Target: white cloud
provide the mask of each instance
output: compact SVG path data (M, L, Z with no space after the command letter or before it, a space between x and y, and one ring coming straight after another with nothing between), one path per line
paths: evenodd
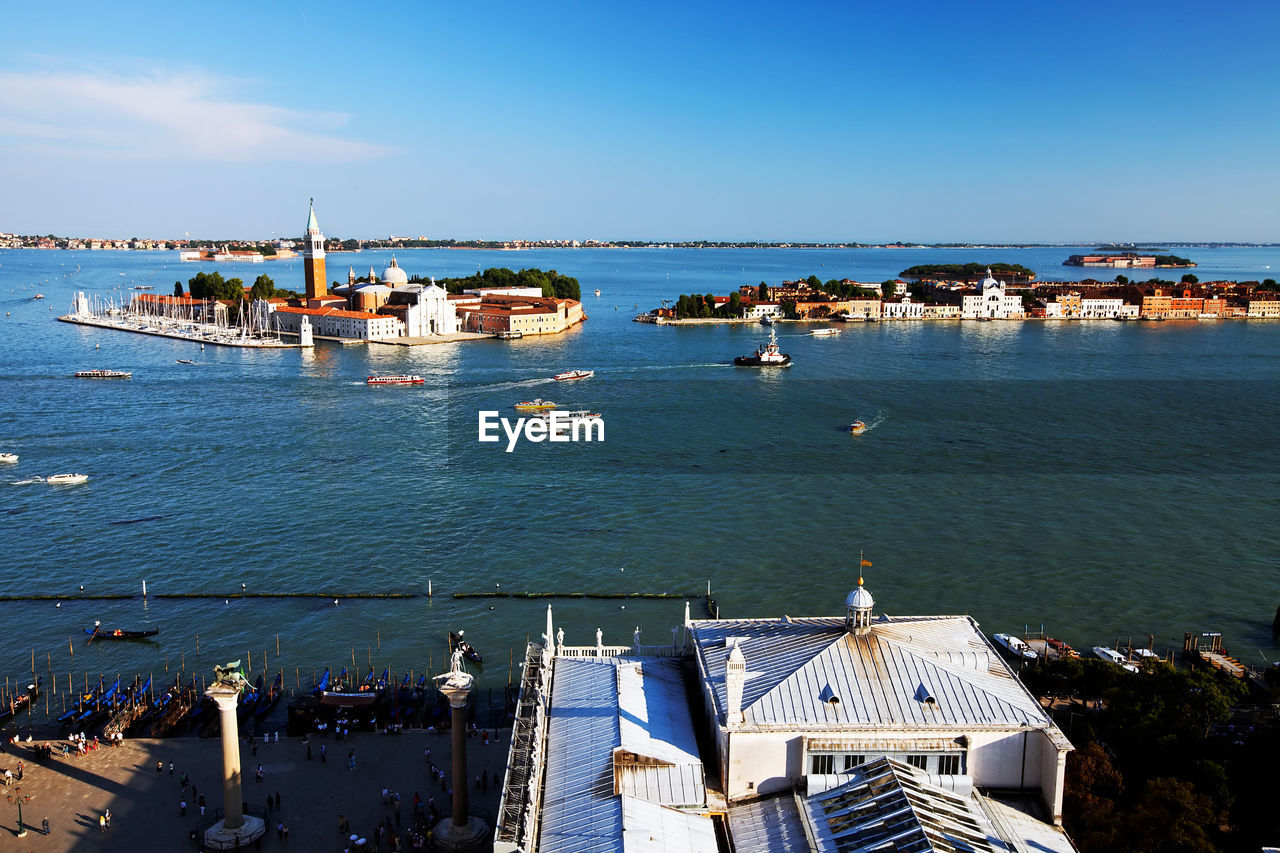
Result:
M378 157L394 152L393 147L338 135L350 116L335 112L299 110L234 98L235 81L202 72L181 74L157 73L127 76L104 73L0 70L0 145L28 153L118 159L242 162L347 162Z

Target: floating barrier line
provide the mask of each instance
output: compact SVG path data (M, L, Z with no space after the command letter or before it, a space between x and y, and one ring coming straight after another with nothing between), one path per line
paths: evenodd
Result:
M43 595L0 595L0 601L60 601L83 600L130 600L138 597L131 594L47 594Z
M196 599L297 598L342 599L405 599L421 597L419 593L345 593L323 592L234 592L226 593L204 592L192 593L153 593L146 597L150 599ZM0 595L0 602L33 601L131 600L144 597L131 594L47 594L45 595Z
M225 599L266 598L310 598L333 599L405 599L418 597L418 593L353 593L297 592L235 592L233 593L163 593L151 595L152 598L181 599L221 598Z
M491 592L453 592L454 599L473 598L549 599L583 598L588 599L700 599L704 597L701 593L589 593L576 592L568 593L544 592L512 592L495 591Z

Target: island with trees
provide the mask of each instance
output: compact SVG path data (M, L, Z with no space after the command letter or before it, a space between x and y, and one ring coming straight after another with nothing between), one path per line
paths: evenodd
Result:
M923 264L910 267L898 273L903 279L915 281L950 281L970 283L980 282L987 277L988 271L996 278L1010 282L1028 282L1036 280L1036 272L1022 265L1002 262L988 263L971 262L963 264Z
M576 278L559 274L555 269L544 271L537 268L527 268L516 272L508 268L490 268L470 277L437 279L436 283L453 295L472 289L526 287L540 289L543 297L581 301L580 285ZM421 277L413 276L410 281L422 281Z

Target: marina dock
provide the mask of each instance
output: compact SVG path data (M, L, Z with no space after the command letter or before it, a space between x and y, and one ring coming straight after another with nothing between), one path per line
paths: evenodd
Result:
M116 319L90 315L71 314L58 317L59 321L73 324L168 338L218 346L258 349L278 349L301 348L301 344L285 342L277 338L239 336L211 324L185 323L164 324L163 318L155 318L159 326L147 325L135 320Z

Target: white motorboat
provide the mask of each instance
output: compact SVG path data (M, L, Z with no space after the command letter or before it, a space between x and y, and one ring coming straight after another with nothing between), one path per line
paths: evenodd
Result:
M1098 646L1092 648L1092 652L1099 658L1117 665L1130 672L1136 673L1140 670L1136 665L1127 661L1123 655L1113 649L1105 647Z
M51 485L74 485L86 483L88 479L88 475L76 473L65 473L52 475L46 478L46 482Z
M553 377L556 381L565 381L589 378L595 374L592 370L575 370L564 372L557 374Z
M819 337L830 336L838 334L839 330L835 328L827 327L811 330L809 334L812 336Z
M993 634L994 642L1013 657L1031 660L1037 659L1037 654L1027 643L1017 636L1001 633Z
M17 463L19 461L19 457L17 454L9 452L0 453L0 463L9 464Z

